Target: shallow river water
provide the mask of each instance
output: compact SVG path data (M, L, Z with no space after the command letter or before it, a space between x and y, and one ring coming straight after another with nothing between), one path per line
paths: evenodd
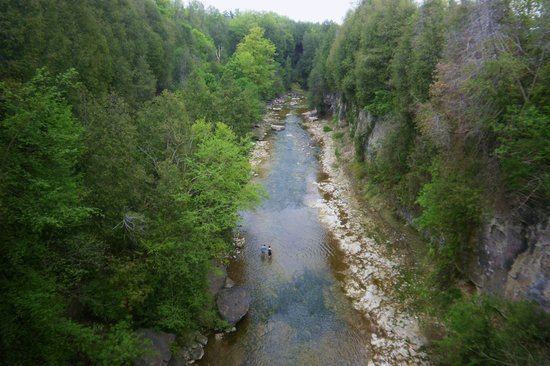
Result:
M370 357L366 343L369 325L352 307L341 287L342 272L345 268L336 244L320 222L318 211L313 204L322 198L315 183L321 176L316 156L317 151L307 131L300 126L301 118L293 114L286 117L286 129L272 136L272 147L265 173L259 180L270 195L257 209L242 213L242 233L246 239L246 246L229 267L229 276L238 284L245 286L253 298L249 313L237 326L237 332L225 335L221 341L210 337L205 356L199 365L366 365ZM261 259L259 247L264 243L273 246L273 258Z

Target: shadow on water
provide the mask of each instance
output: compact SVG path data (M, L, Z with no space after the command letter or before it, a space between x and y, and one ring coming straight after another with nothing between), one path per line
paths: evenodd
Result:
M300 125L301 119L295 115L290 115L285 118L286 129L274 136L268 172L260 181L269 193L269 198L257 209L242 213L242 232L246 240L246 247L230 265L229 276L248 289L253 298L249 313L237 327L237 332L227 335L221 340L210 338L202 365L367 365L369 356L366 344L369 337L368 324L352 307L341 287L342 276L346 269L341 252L337 248L336 242L320 223L314 203L322 199L316 185L316 181L322 180L316 156L318 152L307 132ZM263 243L272 245L274 252L273 259L260 258L259 248Z

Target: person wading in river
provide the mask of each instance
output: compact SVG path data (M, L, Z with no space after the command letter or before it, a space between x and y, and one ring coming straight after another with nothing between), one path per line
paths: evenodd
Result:
M270 245L268 248L268 256L271 257L272 255L272 249Z
M264 256L267 252L268 254L268 249L265 244L262 244L261 249L261 255Z

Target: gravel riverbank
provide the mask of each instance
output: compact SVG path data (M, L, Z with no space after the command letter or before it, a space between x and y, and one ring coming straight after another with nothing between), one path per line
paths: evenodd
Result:
M318 121L306 115L304 124L320 147L320 161L322 169L327 178L317 183L325 198L315 203L320 212L321 219L337 240L340 248L344 252L348 268L345 274L344 286L347 295L352 299L354 307L369 320L373 328L373 333L369 343L374 357L368 365L428 365L427 356L420 350L426 341L421 334L416 318L402 309L393 299L392 291L396 284L400 259L393 256L389 257L382 243L378 243L368 235L364 228L364 223L371 220L361 209L353 188L352 181L336 158L336 147L332 135L323 131L324 121Z

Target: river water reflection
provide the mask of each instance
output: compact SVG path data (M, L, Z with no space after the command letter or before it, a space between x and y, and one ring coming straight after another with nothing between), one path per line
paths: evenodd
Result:
M300 126L301 118L293 114L286 116L286 129L272 137L272 148L268 171L260 180L270 195L259 208L242 213L242 232L246 239L246 247L230 265L229 276L248 289L253 299L249 314L237 325L238 331L226 336L221 340L210 339L201 365L367 365L370 354L366 346L368 338L368 325L353 308L341 289L339 273L345 269L341 256L329 234L320 223L317 210L313 203L321 198L315 183L319 177L319 166L316 156L317 150L306 131ZM262 243L272 245L274 253L272 259L261 259L259 249Z

